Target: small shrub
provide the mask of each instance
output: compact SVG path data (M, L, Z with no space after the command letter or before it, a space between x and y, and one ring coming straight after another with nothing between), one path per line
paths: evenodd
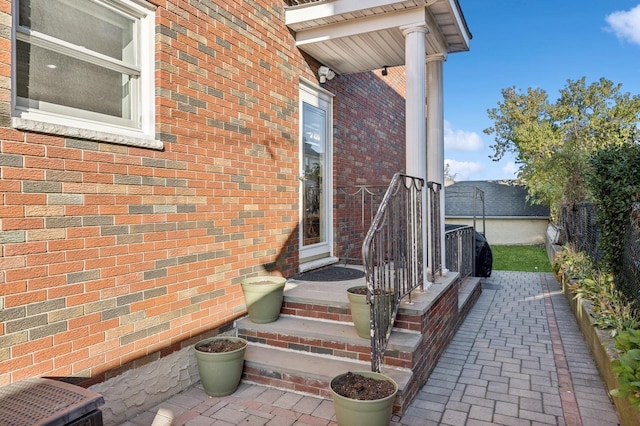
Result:
M615 397L626 398L629 400L631 406L640 410L640 330L626 330L617 336L615 342L616 348L624 352L619 359L612 361L613 371L617 374L619 386L609 392Z
M562 247L560 251L555 256L553 264L553 270L559 278L566 277L570 279L581 279L590 276L594 268L593 264L590 259L585 253L576 251L572 246L568 245Z
M614 278L612 274L599 271L584 253L576 252L568 246L559 252L554 263L554 269L559 277L566 277L570 279L567 285L571 293L578 297L591 302L595 326L601 329L609 329L612 337L629 328L637 328L640 316L622 293L615 288Z

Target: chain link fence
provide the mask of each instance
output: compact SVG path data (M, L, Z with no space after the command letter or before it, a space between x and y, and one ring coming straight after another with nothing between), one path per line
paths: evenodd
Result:
M600 259L600 253L598 249L598 233L596 209L593 203L580 203L573 206L564 206L560 211L558 227L560 234L558 241L561 244L571 244L579 251L587 254L596 266ZM640 308L640 203L634 203L632 207L624 243L624 250L620 273L615 278L616 287Z
M616 279L616 285L619 290L635 303L636 307L640 307L640 203L634 203L631 210L630 217L630 222L625 237L623 257L621 271Z
M596 208L594 204L585 202L572 205L566 205L562 207L559 217L559 229L561 233L561 242L573 245L579 251L588 254L592 261L597 264L600 258L597 248L597 241L598 229L596 224L597 220Z

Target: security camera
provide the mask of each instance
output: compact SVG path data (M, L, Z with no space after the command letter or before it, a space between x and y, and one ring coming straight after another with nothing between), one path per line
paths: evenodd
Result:
M320 83L324 83L328 80L332 80L335 76L335 72L330 69L329 67L325 66L320 66L318 70L318 74L320 81Z

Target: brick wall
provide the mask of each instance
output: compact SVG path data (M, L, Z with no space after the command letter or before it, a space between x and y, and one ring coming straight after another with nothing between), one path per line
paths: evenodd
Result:
M158 136L164 143L164 151L159 151L17 131L4 127L0 129L0 241L2 245L0 277L0 385L34 375L95 377L203 332L220 327L244 313L244 301L239 283L243 276L266 272L288 276L296 269L295 236L289 238L297 223L298 76L313 78L283 22L283 4L269 1L204 3L199 1L159 1L156 19L156 115ZM0 0L1 54L0 96L2 123L9 123L11 0Z
M405 170L405 76L404 67L388 68L388 76L382 76L380 70L352 75L339 76L325 84L325 88L335 94L334 113L336 120L334 136L334 207L334 239L335 255L341 258L347 258L352 262L358 262L361 258L362 239L369 227L372 217L394 174ZM366 186L369 192L365 193L364 205L360 186Z
M291 276L297 270L298 170L298 93L300 76L314 81L316 65L296 50L292 36L284 24L283 1L156 1L156 131L165 148L160 151L10 129L11 47L11 0L0 1L0 108L0 386L31 376L73 377L86 386L189 345L200 336L228 330L233 319L246 314L240 282L243 277L263 273ZM401 84L400 70L391 81L373 73L338 77L328 89L335 90L336 185L389 181L398 164L388 159L403 155L387 142L404 139L400 93L388 84Z

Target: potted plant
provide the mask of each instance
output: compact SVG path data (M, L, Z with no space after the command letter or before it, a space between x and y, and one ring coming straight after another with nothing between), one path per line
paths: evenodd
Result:
M351 316L357 333L360 338L371 339L371 305L367 303L367 286L355 286L347 289L347 294L350 306ZM377 290L374 296L375 303L385 303L389 302L389 298L392 297L392 293L388 291L384 291L384 296L382 290ZM378 324L385 328L389 325L390 317L379 318Z
M389 424L398 387L395 381L384 374L368 371L361 371L357 372L349 372L337 375L331 381L330 385L338 426L362 425L373 426L385 426Z
M360 338L370 339L370 305L366 302L367 286L355 286L347 289L347 294L350 305L351 316L357 333Z
M257 277L244 278L241 283L246 303L248 313L251 320L256 323L267 323L275 321L279 316L283 300L283 293L286 282L286 278L274 276L259 276Z
M238 337L226 336L217 336L199 341L194 346L200 378L207 395L216 397L230 395L236 390L240 382L242 375L244 363L244 356L247 345L247 340Z

